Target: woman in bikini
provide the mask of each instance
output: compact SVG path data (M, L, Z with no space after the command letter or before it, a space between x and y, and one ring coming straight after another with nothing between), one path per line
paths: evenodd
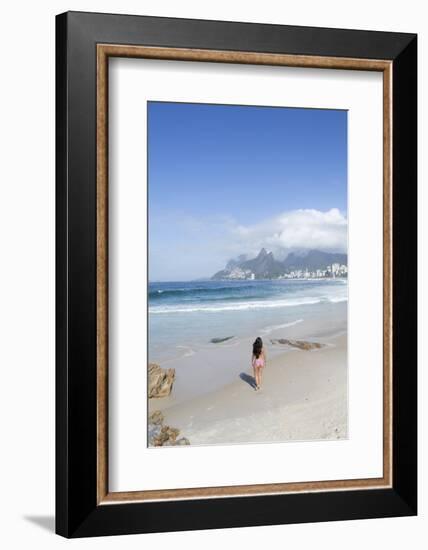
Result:
M266 364L266 354L263 345L262 339L258 336L253 344L252 363L253 370L256 387L255 386L256 391L261 388L261 384L262 372Z

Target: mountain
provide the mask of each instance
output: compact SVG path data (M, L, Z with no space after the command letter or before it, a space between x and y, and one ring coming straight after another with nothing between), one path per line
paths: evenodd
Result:
M239 265L247 260L247 255L245 254L241 254L243 255L238 256L238 258L229 260L225 268L227 270L231 270L237 267L239 267Z
M248 259L244 254L238 257L229 261L224 269L219 271L213 275L212 279L216 280L225 279L276 279L276 278L293 276L302 277L307 271L315 277L317 270L321 270L323 276L327 277L332 276L331 269L332 264L337 264L347 266L347 254L335 253L331 253L318 250L311 250L303 252L293 252L288 254L284 261L276 260L272 252L267 252L263 247L254 259ZM336 275L346 275L348 269L343 269ZM302 272L297 275L296 272Z
M275 259L272 252L267 252L263 247L257 257L253 259L242 262L238 267L245 271L248 270L254 274L256 278L270 278L281 275L284 271L283 264Z
M310 271L320 269L325 269L334 263L338 263L342 265L347 265L347 254L325 252L318 250L311 250L304 256L294 253L290 253L283 262L285 269L289 271L299 270L304 270L308 269Z

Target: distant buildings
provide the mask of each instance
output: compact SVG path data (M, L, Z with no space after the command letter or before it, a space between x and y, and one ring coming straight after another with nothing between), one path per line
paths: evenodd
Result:
M347 254L341 253L333 253L312 249L303 254L292 252L283 260L275 259L273 253L262 248L256 257L249 259L243 255L229 261L224 268L213 275L212 280L261 280L302 279L347 278Z
M255 278L254 273L253 273L249 270L244 270L238 267L236 267L232 269L228 275L228 279L239 280L243 280L248 279L252 280Z
M304 269L292 270L276 277L265 277L272 279L310 279L333 278L346 278L348 273L347 265L336 263L331 264L324 269L313 269L315 270ZM249 270L244 270L238 267L236 267L229 272L227 278L233 280L255 280L256 278L255 274Z
M332 263L334 264L328 266L324 269L316 269L311 271L307 269L305 270L293 270L282 275L277 278L280 279L308 279L331 278L346 278L348 274L348 269L346 265L337 263Z

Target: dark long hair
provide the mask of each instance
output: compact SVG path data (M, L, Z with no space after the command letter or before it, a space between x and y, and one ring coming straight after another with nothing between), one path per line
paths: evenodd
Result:
M261 353L263 347L263 343L261 338L259 337L257 337L253 344L253 355L258 359Z

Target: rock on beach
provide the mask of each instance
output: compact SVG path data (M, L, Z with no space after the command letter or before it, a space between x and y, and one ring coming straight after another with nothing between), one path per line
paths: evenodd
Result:
M155 398L166 397L171 393L175 377L175 369L164 369L154 363L150 363L148 366L148 394L149 398Z
M210 342L215 344L220 343L222 343L232 339L235 336L228 336L226 337L216 337L211 339Z
M302 350L309 351L315 349L319 349L325 346L321 343L315 342L311 342L298 340L280 339L271 339L271 343L274 344L288 345Z
M156 410L149 416L148 423L148 436L149 446L174 446L191 445L188 439L184 437L178 438L181 430L163 424L164 420L164 417L161 411Z

